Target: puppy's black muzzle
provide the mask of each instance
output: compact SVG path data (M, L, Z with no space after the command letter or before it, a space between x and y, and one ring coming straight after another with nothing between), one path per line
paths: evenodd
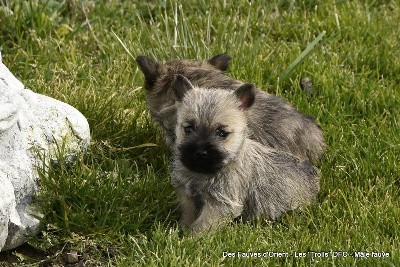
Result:
M201 143L189 142L191 143L184 144L179 147L180 155L180 159L184 166L190 170L194 172L201 173L210 174L218 172L222 167L224 156L222 152L212 144L206 143Z

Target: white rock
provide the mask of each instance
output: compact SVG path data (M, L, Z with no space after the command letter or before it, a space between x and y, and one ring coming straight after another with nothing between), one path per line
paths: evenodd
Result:
M47 161L56 160L59 147L64 144L65 149L64 153L72 159L77 153L86 149L90 141L90 132L88 123L84 116L74 108L67 104L43 95L37 94L25 88L23 84L1 63L1 53L0 56L0 251L14 248L25 242L29 236L36 234L39 230L39 226L41 215L38 209L32 201L32 196L38 191L37 182L39 177L37 167L43 166L43 157ZM46 162L47 167L50 162Z
M8 236L8 222L10 221L11 211L15 209L15 200L14 191L13 187L11 183L7 178L7 174L2 171L3 167L4 166L0 166L0 196L1 194L0 203L0 249L4 246Z

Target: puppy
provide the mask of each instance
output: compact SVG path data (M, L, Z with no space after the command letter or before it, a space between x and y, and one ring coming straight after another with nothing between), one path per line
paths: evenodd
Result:
M176 138L173 149L173 160L171 164L172 178L172 183L177 193L182 213L180 222L182 226L191 230L194 235L198 234L226 220L230 220L239 216L245 220L257 218L261 215L273 220L278 218L282 213L310 203L316 198L319 191L319 171L307 160L303 160L291 154L260 143L250 138L250 132L247 115L257 104L257 91L252 84L244 84L235 90L213 89L207 89L195 87L184 76L178 75L172 85L174 95L176 100L177 120L175 132Z

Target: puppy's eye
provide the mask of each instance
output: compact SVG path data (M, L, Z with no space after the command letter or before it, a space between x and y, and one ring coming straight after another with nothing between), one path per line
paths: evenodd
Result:
M217 129L216 133L219 137L226 138L229 134L229 132L227 132L221 129Z
M189 126L185 126L184 129L185 134L189 135L190 134L194 132L194 126L190 125Z

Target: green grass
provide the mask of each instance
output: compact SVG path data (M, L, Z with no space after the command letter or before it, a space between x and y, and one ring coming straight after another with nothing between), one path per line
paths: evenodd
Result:
M27 87L68 103L80 110L88 118L92 133L92 145L89 152L80 156L75 164L56 166L41 176L42 194L37 197L45 215L43 233L29 241L30 246L54 257L67 250L78 251L88 266L251 266L263 263L270 266L400 266L399 238L400 198L400 53L399 37L400 1L318 1L314 0L228 1L174 1L82 1L3 1L0 10L0 43L4 62ZM320 167L322 176L319 202L304 211L287 213L279 222L228 225L213 233L192 239L178 230L177 223L179 213L168 170L169 152L163 141L161 133L147 112L142 84L143 77L136 64L120 44L113 32L122 40L133 55L143 54L158 60L181 59L206 59L223 51L234 57L228 75L255 84L266 91L283 96L301 111L315 116L323 129L329 149ZM391 257L361 259L352 257L296 258L294 252L341 251L351 253L355 251L388 252ZM322 31L327 31L322 41L290 74L284 82L278 78ZM288 252L291 256L284 258L223 258L223 252ZM28 260L23 251L13 251L15 265L38 265L42 259ZM301 91L299 80L304 77L312 78L314 91L311 97Z

